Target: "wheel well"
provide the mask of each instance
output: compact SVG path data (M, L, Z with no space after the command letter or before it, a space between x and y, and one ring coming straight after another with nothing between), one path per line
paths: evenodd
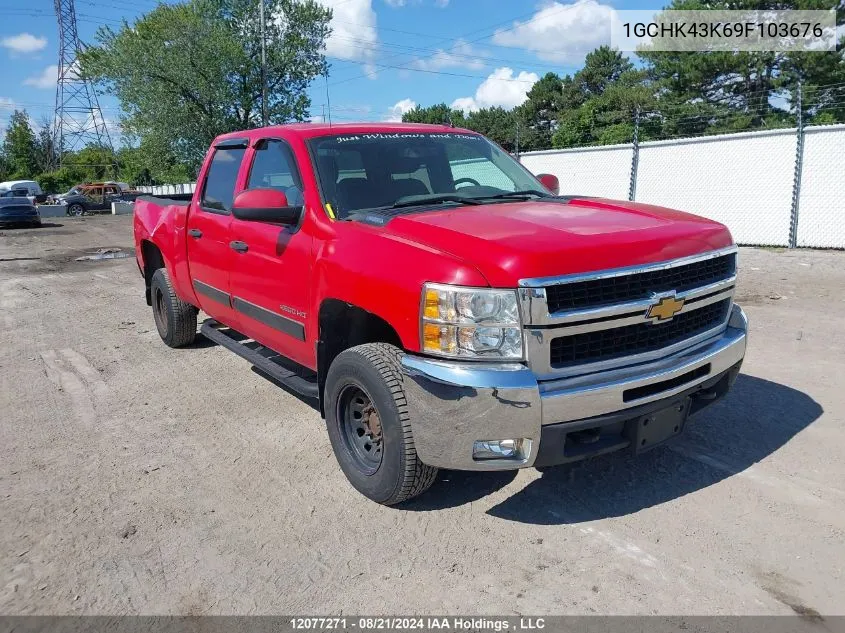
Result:
M319 315L319 338L317 344L317 356L319 389L321 413L323 413L323 392L328 369L336 356L346 349L366 343L383 342L402 348L401 340L393 327L384 319L357 306L335 299L327 299L321 305Z
M151 283L152 277L156 270L165 267L165 263L161 252L157 246L149 241L145 240L141 243L143 262L144 260L144 274L146 289L146 297L147 305L152 305L151 296Z

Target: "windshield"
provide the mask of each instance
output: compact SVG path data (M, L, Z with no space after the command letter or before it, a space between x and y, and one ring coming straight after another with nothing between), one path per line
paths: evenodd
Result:
M338 218L343 218L356 211L385 207L459 203L463 197L474 200L506 195L510 192L537 191L542 195L543 187L532 175L508 154L481 135L456 133L375 133L342 135L312 138L308 143L315 161L323 195Z

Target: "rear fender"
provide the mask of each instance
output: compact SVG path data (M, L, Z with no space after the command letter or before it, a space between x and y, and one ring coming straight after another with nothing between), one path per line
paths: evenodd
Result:
M175 202L162 204L167 201L147 197L143 197L136 200L134 207L134 225L136 256L139 268L149 284L149 277L147 269L148 263L145 259L150 253L157 252L168 273L176 293L179 298L193 305L199 305L190 280L190 272L187 258L186 225L189 206ZM154 247L154 251L150 251L150 246ZM154 264L159 262L148 262Z

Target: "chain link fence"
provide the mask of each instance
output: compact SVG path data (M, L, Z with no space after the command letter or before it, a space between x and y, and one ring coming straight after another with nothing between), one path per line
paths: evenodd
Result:
M845 196L841 190L845 178L845 125L827 125L615 145L522 153L521 162L535 174L552 173L560 179L562 193L626 199L684 210L727 224L738 244L751 245L845 248Z

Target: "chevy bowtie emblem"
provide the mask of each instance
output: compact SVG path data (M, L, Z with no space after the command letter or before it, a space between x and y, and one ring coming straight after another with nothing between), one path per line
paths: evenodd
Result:
M684 305L684 298L678 298L673 294L671 295L662 297L650 306L646 314L646 318L658 322L668 320L674 317L677 313L681 311Z

